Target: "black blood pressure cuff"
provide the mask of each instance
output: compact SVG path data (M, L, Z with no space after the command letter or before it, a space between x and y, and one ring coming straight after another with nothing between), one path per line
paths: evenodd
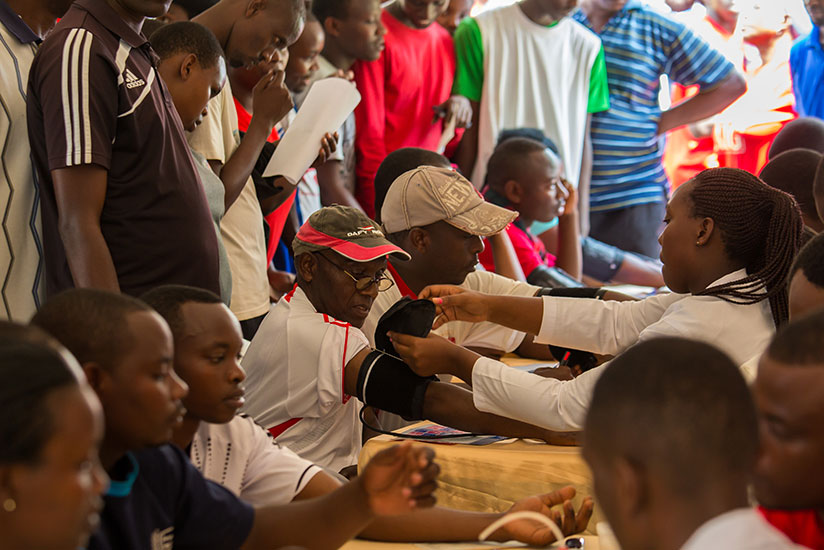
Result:
M425 338L429 334L436 315L435 305L430 300L413 300L405 296L396 303L381 316L376 328L374 338L376 348L392 355L398 355L387 334L389 331Z
M574 288L547 288L545 287L540 290L537 295L542 296L567 297L576 298L593 298L602 299L606 291L604 288L590 288L586 287Z
M527 283L537 286L551 288L577 288L585 286L581 282L577 280L560 268L543 265L539 265L529 273L527 277Z
M367 355L360 367L357 383L357 397L366 405L399 415L407 420L424 420L423 409L425 392L430 382L435 381L435 377L424 378L417 375L401 360L376 349Z
M550 345L549 347L550 351L555 358L564 365L572 367L578 366L583 373L597 366L597 360L593 353ZM538 296L549 296L579 298L602 299L606 290L601 288L543 288L538 292Z

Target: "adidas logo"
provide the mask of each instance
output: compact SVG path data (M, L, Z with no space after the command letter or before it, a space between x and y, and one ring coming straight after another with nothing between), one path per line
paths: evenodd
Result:
M127 89L131 89L145 85L145 81L139 78L127 68L125 71L125 81Z

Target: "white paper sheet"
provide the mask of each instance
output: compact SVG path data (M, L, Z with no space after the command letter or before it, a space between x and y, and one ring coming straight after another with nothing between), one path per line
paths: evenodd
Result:
M360 102L361 97L354 84L344 79L334 77L320 80L312 85L294 120L289 126L271 158L263 175L264 177L283 176L295 186L317 157L322 137L327 133L335 133Z

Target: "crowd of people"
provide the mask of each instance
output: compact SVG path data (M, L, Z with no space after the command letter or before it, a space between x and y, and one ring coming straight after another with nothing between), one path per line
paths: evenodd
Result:
M824 548L824 293L824 0L803 0L811 26L782 1L766 0L546 0L0 0L0 202L3 206L0 299L0 549L337 548L353 537L392 542L472 541L501 516L434 506L439 467L431 447L405 443L383 450L356 470L366 440L423 419L469 433L538 439L553 445L578 445L595 481L593 495L577 495L572 487L524 498L509 509L543 514L569 535L584 531L597 505L625 550ZM307 101L315 82L343 78L362 98L342 124L306 146L314 160L295 182L270 160L297 117L320 118ZM493 531L491 539L547 546L557 535L533 519L518 518ZM500 360L507 353L560 364L533 372L511 368Z

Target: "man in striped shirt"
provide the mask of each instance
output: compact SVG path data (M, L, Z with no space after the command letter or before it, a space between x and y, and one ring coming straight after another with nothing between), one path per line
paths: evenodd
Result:
M69 6L72 0L0 0L0 72L4 76L0 81L0 169L0 211L4 212L0 242L0 318L20 322L27 322L39 306L44 288L39 200L30 151L26 118L26 89L29 71L40 41Z
M27 112L30 142L42 197L43 236L48 294L72 287L92 287L138 295L162 283L180 283L219 292L217 241L207 201L170 95L155 69L157 58L141 31L145 16L162 16L170 2L159 0L77 0L42 44L30 70Z
M580 7L572 17L597 33L603 42L610 95L610 110L593 114L591 129L593 149L593 166L590 195L590 236L623 249L657 258L660 248L657 239L664 214L668 183L662 162L664 136L668 131L713 115L725 108L745 92L745 83L732 64L683 24L667 17L642 4L639 0L581 0ZM664 112L658 107L659 77L666 73L672 81L685 86L699 85L699 93Z

